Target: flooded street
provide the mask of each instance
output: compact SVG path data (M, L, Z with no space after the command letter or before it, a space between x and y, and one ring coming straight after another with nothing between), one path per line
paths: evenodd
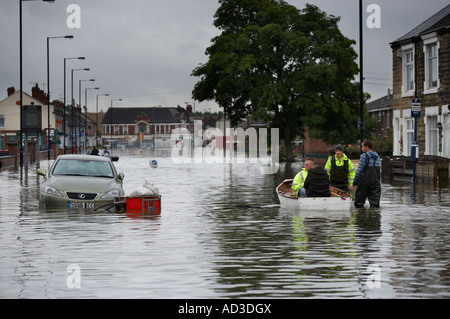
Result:
M209 164L178 164L161 155L128 155L117 153L121 158L114 165L125 174L124 187L127 194L144 182L143 177L157 186L162 196L160 216L133 218L107 211L93 213L64 210L47 212L39 210L38 191L41 178L37 178L34 164L30 165L28 175L16 170L1 169L0 175L0 298L319 298L450 298L450 195L448 187L418 184L414 190L411 182L382 183L381 209L361 209L343 213L284 212L280 207L275 188L284 178L293 178L304 163L281 164L277 174L260 174L260 165L247 163ZM150 167L149 159L156 159L160 165L156 168ZM42 160L40 168L47 168L49 163ZM78 281L71 281L76 274Z

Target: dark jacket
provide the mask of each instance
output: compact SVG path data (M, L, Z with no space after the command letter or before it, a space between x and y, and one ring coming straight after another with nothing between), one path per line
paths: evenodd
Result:
M308 197L330 197L331 195L329 184L329 177L325 169L319 166L309 170L304 185L305 190Z

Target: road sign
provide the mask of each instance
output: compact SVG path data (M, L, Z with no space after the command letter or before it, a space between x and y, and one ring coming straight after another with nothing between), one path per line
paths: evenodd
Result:
M42 124L41 123L41 105L37 105L31 104L33 105L23 105L22 108L22 115L21 117L23 132L27 134L35 133L40 133Z
M411 114L411 116L415 118L417 118L421 116L421 103L420 99L416 98L412 101Z

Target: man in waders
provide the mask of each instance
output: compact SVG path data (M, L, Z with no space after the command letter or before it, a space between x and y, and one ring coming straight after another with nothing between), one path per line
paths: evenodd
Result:
M344 153L344 149L342 145L339 144L335 146L335 155L330 157L327 162L324 168L327 172L330 178L330 185L337 188L347 192L349 191L349 187L353 185L354 178L356 173L353 164Z
M353 190L356 185L357 187L355 197L355 207L360 208L364 206L366 199L368 199L371 207L379 207L381 193L380 172L380 158L378 154L372 150L373 145L371 141L366 140L361 143L361 149L363 153L360 158L359 165L354 180L353 184L349 190Z

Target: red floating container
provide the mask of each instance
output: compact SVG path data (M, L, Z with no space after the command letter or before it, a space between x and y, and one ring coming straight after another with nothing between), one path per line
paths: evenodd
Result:
M147 196L143 195L145 196L129 197L126 198L126 209L127 215L130 215L134 217L140 216L151 215L155 215L160 214L161 210L161 195L155 195Z

